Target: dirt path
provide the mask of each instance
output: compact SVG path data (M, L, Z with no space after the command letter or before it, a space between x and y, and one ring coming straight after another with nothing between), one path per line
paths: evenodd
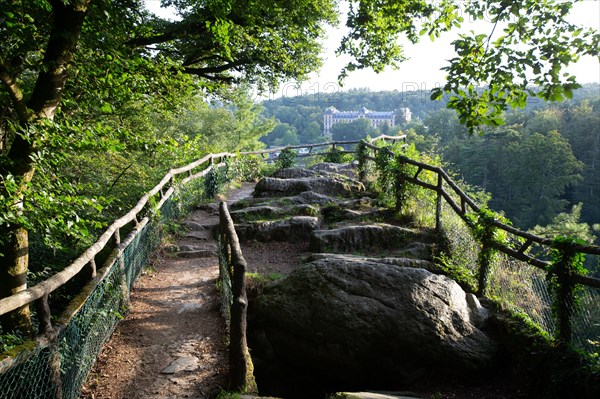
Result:
M199 399L212 398L219 392L221 387L226 388L228 367L225 326L219 312L219 299L215 284L218 276L218 258L215 253L216 243L209 235L209 226L218 224L218 215L208 210L195 210L185 221L195 228L171 246L180 252L159 254L153 271L147 271L139 278L133 291L128 314L119 324L110 340L106 343L83 389L81 397L87 399L190 398ZM252 194L253 185L246 184L238 189L231 190L227 195L228 202L246 197Z

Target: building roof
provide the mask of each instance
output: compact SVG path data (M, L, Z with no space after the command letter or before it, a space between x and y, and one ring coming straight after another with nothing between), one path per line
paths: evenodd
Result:
M339 111L334 107L330 107L325 111L325 115L332 115L336 118L357 118L360 116L364 116L370 118L388 118L394 116L394 111L373 111L369 110L365 107L363 107L358 111Z

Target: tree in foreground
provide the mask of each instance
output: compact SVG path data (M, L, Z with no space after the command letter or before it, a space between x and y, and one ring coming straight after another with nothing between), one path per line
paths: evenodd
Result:
M141 0L16 0L3 3L0 14L0 77L3 87L0 97L2 121L0 127L0 255L0 298L27 288L29 232L50 227L70 231L82 221L67 210L83 204L72 202L71 183L46 171L45 166L59 161L66 148L119 148L144 141L129 126L139 108L170 109L193 88L214 92L232 85L247 84L262 89L274 89L282 80L301 80L322 65L319 57L325 25L337 23L338 14L336 0L163 0L161 4L176 7L180 20L166 21L147 13ZM341 74L368 67L381 72L386 65L396 65L405 58L398 40L401 35L416 43L423 34L434 38L463 23L462 8L473 19L491 18L494 28L491 33L464 35L453 43L458 54L447 67L449 83L432 94L436 99L445 92L451 95L449 105L457 110L461 121L472 131L484 124L499 124L501 111L509 106L522 106L529 94L555 100L568 96L577 85L572 77L561 75L562 68L585 54L598 55L599 35L593 31L585 31L565 20L572 4L534 1L510 2L499 0L461 2L449 0L440 1L350 0L347 23L349 30L338 50L353 57ZM3 318L2 327L31 331L27 306ZM59 198L52 193L58 188L67 193ZM538 92L529 88L532 84L539 86Z

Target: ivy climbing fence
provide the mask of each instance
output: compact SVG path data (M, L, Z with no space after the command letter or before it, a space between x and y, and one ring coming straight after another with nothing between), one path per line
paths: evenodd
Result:
M148 261L150 253L160 244L162 222L177 217L203 197L211 198L216 191L215 184L219 184L218 171L227 166L225 160L235 154L220 153L208 155L186 166L170 170L158 184L141 198L133 209L109 226L96 242L71 264L61 271L42 282L12 296L0 299L0 315L14 311L24 306L30 306L37 319L38 333L35 339L0 354L0 399L72 399L77 398L103 344L109 337L126 308L134 282ZM64 311L56 316L51 314L48 299L51 294L74 278L84 279L87 283L71 301ZM97 270L96 262L106 251L111 251L109 256ZM121 240L121 230L131 230L125 238Z
M425 214L434 215L430 223L442 239L441 245L443 252L438 260L458 280L472 284L472 290L481 296L492 298L506 308L527 318L563 344L570 344L591 354L600 352L600 278L588 276L583 265L587 256L586 264L600 272L600 247L586 244L575 239L560 237L549 239L525 232L511 226L508 220L493 212L477 205L442 168L414 160L399 152L394 152L386 147L379 147L365 141L358 144L359 174L361 178L377 173L387 179L396 209L400 210L406 203L410 187L433 192L435 195L422 195L417 200Z

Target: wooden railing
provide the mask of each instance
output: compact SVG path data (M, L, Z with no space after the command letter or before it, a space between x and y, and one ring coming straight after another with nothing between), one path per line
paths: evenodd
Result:
M254 380L252 361L248 349L246 337L247 319L247 309L248 303L246 289L245 276L247 264L243 256L234 223L229 213L226 202L221 202L219 207L220 213L220 231L219 235L220 261L226 263L220 266L220 274L227 272L227 276L220 275L221 281L227 280L231 282L231 301L229 311L229 359L230 389L237 392L243 392L256 391L256 384ZM224 283L221 289L225 289Z
M39 325L38 334L34 342L28 341L7 352L0 354L0 387L5 390L26 392L53 387L45 396L58 398L77 395L93 363L94 358L118 321L120 307L128 301L129 293L137 275L143 266L145 255L140 257L127 255L132 251L153 249L156 243L140 242L149 239L157 225L148 216L164 205L175 192L177 186L207 175L217 167L226 166L223 160L250 153L236 154L223 153L208 155L186 166L170 170L156 186L145 194L129 212L111 224L100 236L98 240L63 270L36 285L9 297L0 299L0 316L27 306L36 306ZM232 274L235 284L236 299L231 311L234 321L231 338L232 386L241 387L243 374L250 369L244 366L243 359L234 354L247 353L243 345L234 345L244 341L245 328L236 328L244 323L234 322L243 316L246 303L239 283L243 281L243 273L239 272ZM75 278L84 285L59 315L52 316L48 302L49 295ZM294 148L332 146L355 144L359 142L334 142L315 145L299 146ZM238 270L243 258L230 250ZM251 380L245 379L246 390L252 390ZM124 228L130 232L122 241L121 234ZM256 154L281 151L282 149L260 151ZM223 223L231 233L231 222ZM98 269L95 264L101 261L102 265ZM313 156L322 155L311 150ZM76 362L69 356L76 356ZM108 258L103 258L109 252Z
M132 222L136 224L137 229L147 223L147 217L141 217L147 210L148 201L158 193L160 197L156 206L160 208L164 202L168 200L174 192L174 177L181 175L187 175L180 181L181 185L195 178L202 177L209 173L212 168L222 163L225 158L235 156L235 154L221 153L208 155L183 167L171 169L155 187L146 193L128 213L113 222L104 232L95 243L86 250L74 261L64 269L32 287L8 297L0 299L0 315L6 314L34 302L41 318L40 325L43 333L52 332L51 316L48 304L48 295L55 291L81 273L87 273L89 279L94 279L96 275L96 256L110 244L112 238L115 248L111 257L119 256L125 247L121 242L120 230ZM198 167L208 164L205 168L199 171L195 171ZM60 317L62 321L66 321L64 317Z
M146 193L128 213L113 222L104 232L95 243L86 250L74 261L64 269L45 280L25 290L8 297L0 299L0 315L6 314L35 302L36 308L40 317L40 325L43 333L53 332L50 310L48 304L48 296L77 276L85 273L87 278L91 281L96 277L96 256L108 246L112 246L115 252L110 257L118 257L126 246L122 245L120 231L124 227L133 222L137 227L147 223L147 219L139 216L147 212L148 201L159 193L158 208L174 193L173 181L176 176L185 176L178 183L184 184L191 180L207 175L213 167L221 165L226 158L248 155L259 155L263 157L271 153L279 152L287 148L292 149L309 148L309 154L302 154L298 156L318 156L326 153L312 153L313 148L328 147L335 148L339 146L357 144L361 141L339 141L323 143L293 146L249 152L242 152L237 154L229 153L210 154L187 165L179 168L171 169L155 187ZM392 141L405 140L406 136L387 136L383 135L375 138L370 141L385 140ZM206 164L209 165L201 170L196 170ZM60 320L64 322L65 318L61 316Z
M304 154L298 153L297 157L301 158L306 157L324 155L328 153L328 152L313 153L313 149L323 147L331 147L331 149L335 149L340 146L351 145L357 145L365 140L352 140L350 141L334 141L323 143L301 145L297 145L246 152L242 152L238 155L259 155L265 158L270 154L280 153L282 151L288 149L294 150L305 149L309 149L309 152ZM385 135L381 135L368 140L369 143L380 141L388 141L394 143L400 141L406 144L406 135L391 136ZM354 150L339 150L340 153L354 153Z
M440 233L442 229L442 200L446 201L450 208L468 224L472 222L467 215L472 214L478 214L482 210L448 175L442 168L413 160L402 154L394 154L388 149L375 146L365 141L360 145L374 152L387 151L390 158L395 157L397 163L415 166L416 170L413 175L399 174L394 177L400 182L396 186L397 190L402 190L402 184L411 183L433 191L437 193L436 210L436 230ZM545 248L545 253L552 249L567 253L579 253L593 255L600 255L600 246L564 242L557 246L554 240L542 237L520 230L496 219L490 221L493 226L516 238L511 242L519 244L513 247L505 242L493 241L489 243L493 249L501 252L513 258L531 265L548 272L552 263L528 253L528 249L535 244ZM570 292L557 293L558 333L558 338L563 344L571 341L572 330L571 323L572 313L571 304L567 303L573 297L574 283L596 288L600 288L600 279L568 271L569 264L559 265L559 271L562 267L565 272L555 273L560 285L564 287L570 287ZM484 295L486 290L490 265L484 261L479 265L478 293ZM423 171L434 172L436 185L419 178ZM366 156L363 162L367 160L376 161L374 156ZM358 165L362 169L365 165Z

